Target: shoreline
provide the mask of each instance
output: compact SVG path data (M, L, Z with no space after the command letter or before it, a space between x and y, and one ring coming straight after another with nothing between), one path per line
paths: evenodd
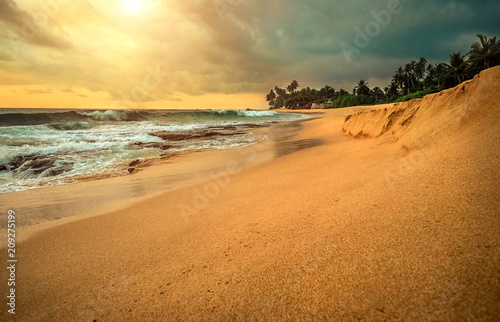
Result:
M271 161L282 156L307 147L307 145L296 146L294 139L300 132L304 123L313 119L306 119L287 122L273 123L268 126L258 128L247 131L253 135L269 135L268 139L248 146L222 150L212 149L183 151L171 157L149 159L142 161L137 170L129 174L109 176L94 176L75 182L7 193L0 195L0 201L7 205L13 205L12 209L26 214L30 208L35 209L48 208L47 212L52 212L55 205L61 213L71 211L78 213L58 218L51 217L41 222L18 226L22 236L18 241L25 241L41 231L83 219L101 215L129 207L139 202L144 201L172 190L180 189L211 180L207 173L219 171L226 157L242 164L239 171ZM91 192L96 190L103 194L108 190L116 190L112 194L124 193L120 186L129 186L138 181L142 181L141 186L155 184L151 180L166 172L168 177L179 177L171 184L164 186L156 185L153 189L147 192L139 192L130 197L107 201L103 200L101 195L96 203L96 193ZM90 209L80 210L70 205L63 206L69 201L62 199L62 206L55 200L49 203L45 201L62 194L72 196L80 196L76 206L86 203L94 203L98 205ZM199 178L182 174L191 169L204 167L203 171L198 171ZM209 166L203 165L202 159L207 159L211 162ZM245 164L244 159L260 159ZM34 202L27 206L19 207L25 203ZM0 249L4 249L5 245L0 245ZM2 232L0 237L6 234Z

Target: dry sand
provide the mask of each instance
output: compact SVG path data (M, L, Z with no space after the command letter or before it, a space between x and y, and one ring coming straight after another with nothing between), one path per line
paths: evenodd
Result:
M298 139L320 139L323 145L303 150L230 176L219 189L210 181L164 193L121 210L44 230L18 245L19 253L17 319L27 321L211 320L311 319L350 320L493 320L500 315L500 124L500 66L484 72L473 80L448 91L409 103L327 111L322 118L308 122ZM201 208L198 213L181 213L180 204L186 209ZM362 112L353 116L344 124L345 115ZM205 200L198 195L204 192L210 196Z

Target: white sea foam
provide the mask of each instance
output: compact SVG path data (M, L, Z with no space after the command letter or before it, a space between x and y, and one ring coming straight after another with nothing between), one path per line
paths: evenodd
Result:
M109 110L104 111L82 112L77 112L77 114L94 118L94 119L103 121L110 120L119 121L125 119L126 115L127 115L125 111Z
M236 111L236 112L239 116L250 117L273 116L277 114L277 113L273 111Z
M243 110L211 110L212 113L214 113L222 115L234 114L235 116L246 117L256 117L273 116L279 114L273 111L269 111Z
M0 127L0 166L11 168L11 163L16 157L29 156L46 156L74 164L71 171L65 172L56 177L46 178L42 176L32 177L28 170L24 179L14 178L11 171L0 171L0 193L29 189L42 186L60 184L75 176L86 176L105 173L127 172L127 165L131 160L154 158L164 153L187 150L194 150L210 148L223 149L239 147L253 144L263 139L249 134L233 135L227 136L223 135L199 139L195 138L179 142L167 142L176 146L166 151L155 148L144 148L145 143L164 143L161 138L150 134L159 132L188 133L214 127L252 123L258 124L278 120L291 120L300 118L300 115L287 115L270 111L229 111L191 112L184 115L167 114L156 117L154 113L146 114L148 120L125 122L128 116L140 115L133 111L113 111L84 111L76 113L95 119L88 122L65 120L61 123L52 123L43 125L21 126L8 126ZM211 112L217 115L209 117Z

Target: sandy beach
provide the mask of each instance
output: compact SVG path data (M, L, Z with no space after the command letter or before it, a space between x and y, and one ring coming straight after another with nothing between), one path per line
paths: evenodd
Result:
M492 320L500 316L500 148L500 67L495 67L454 88L407 103L327 110L316 119L303 123L304 129L289 141L304 142L306 149L242 167L234 163L230 155L221 156L217 176L205 176L203 181L191 182L182 187L113 207L98 216L88 216L33 232L17 245L18 253L16 321L144 321L207 320ZM149 167L147 176L160 176L165 166ZM99 185L116 178L74 185ZM1 280L8 279L4 268ZM251 158L261 158L258 150ZM7 293L7 286L2 283L2 292ZM4 311L4 318L13 318Z

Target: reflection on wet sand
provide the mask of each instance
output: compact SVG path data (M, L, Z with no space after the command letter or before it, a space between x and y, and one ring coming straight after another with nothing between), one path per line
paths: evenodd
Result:
M280 157L309 148L315 147L323 144L323 141L318 139L306 139L304 140L289 141L281 142L277 142L275 146L276 152L276 157Z

